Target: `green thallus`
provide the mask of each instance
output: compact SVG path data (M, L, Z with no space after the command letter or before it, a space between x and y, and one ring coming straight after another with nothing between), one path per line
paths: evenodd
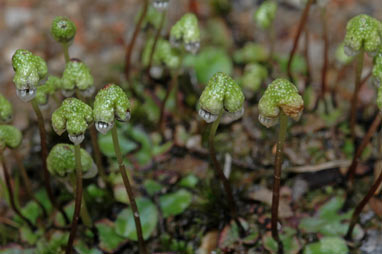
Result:
M72 42L75 36L76 32L76 27L74 23L69 19L67 17L57 16L53 21L51 27L51 32L55 40L59 42L59 43L63 43L67 44Z
M221 112L224 112L232 121L238 119L243 115L244 111L243 103L244 101L244 96L241 89L231 77L226 74L222 73L216 73L210 80L207 85L200 97L199 104L199 108L198 113L205 121L209 123L213 122L217 120Z
M355 56L363 50L369 54L375 56L379 49L382 42L381 36L382 30L382 24L378 20L365 14L361 14L349 20L346 27L346 33L344 41L345 47L345 53L350 56Z
M8 147L9 148L17 148L20 144L22 139L22 135L20 131L18 129L11 125L0 125L0 150L3 150Z
M94 105L94 117L96 129L103 134L106 134L112 128L114 124L115 118L119 121L123 121L124 122L130 120L130 103L128 98L124 91L118 86L114 84L109 84L102 89L98 92L95 98Z
M53 128L58 135L60 135L66 131L68 132L69 139L76 145L80 144L84 139L84 134L89 125L93 122L93 113L91 107L83 102L75 98L69 98L64 100L62 104L52 115L52 124Z
M12 118L13 111L11 103L1 94L0 95L0 122L5 123L11 122Z
M380 90L380 85L382 78L382 52L379 52L374 59L374 65L372 71L372 78L373 84L377 87L378 87L378 94L381 92L379 92L381 89ZM378 103L379 100L377 102L378 106L380 106L379 101ZM378 98L379 99L379 95ZM382 104L382 101L381 102Z
M40 81L46 76L48 71L47 66L45 62L41 57L33 55L32 53L26 50L22 49L18 49L15 53L12 58L12 64L15 74L13 80L16 86L16 93L18 97L22 100L26 102L31 100L35 97L36 93L36 89Z
M75 174L76 167L75 160L75 149L73 145L67 144L56 144L51 150L47 158L47 166L50 173L59 177L67 177L68 175ZM94 177L97 173L97 169L94 163L92 158L86 150L81 149L81 162L82 166L83 178L90 178Z
M153 7L160 11L163 11L167 9L168 8L168 4L169 0L153 0Z
M55 92L61 88L61 79L55 76L49 76L47 81L46 81L44 85L38 87L36 92L36 96L35 98L37 102L40 106L44 106L47 105L49 98L49 96L52 96Z
M268 1L264 1L256 11L254 14L254 19L258 26L262 28L263 29L268 29L272 23L275 17L277 9L277 4L275 1L271 0L266 0Z
M268 77L268 73L267 68L257 63L252 63L254 64L248 64L245 68L244 74L243 75L240 80L241 87L244 89L245 94L249 97L253 97L255 92L259 89L263 81Z
M179 52L176 48L172 48L168 41L160 38L157 42L156 49L153 56L152 65L150 72L151 76L158 78L162 76L163 69L161 65L164 65L171 69L177 68L180 64L180 56ZM144 50L142 54L142 61L144 66L148 66L149 64L152 47L154 43L154 39L150 39L147 43Z
M81 60L77 59L71 59L66 65L65 71L64 71L61 82L62 88L62 93L67 97L71 97L77 88L81 94L86 97L91 97L95 90L94 84L94 80L92 76L88 67Z
M298 91L294 84L285 79L276 79L268 86L264 94L259 102L259 122L268 128L277 124L279 119L280 112L281 110L288 116L292 118L297 121L300 117L302 113L304 107L304 103L302 97L298 93Z
M189 52L195 54L198 50L200 46L200 32L198 24L198 20L194 13L187 13L171 28L170 35L170 43L176 47L180 47L181 44L183 44L185 49Z

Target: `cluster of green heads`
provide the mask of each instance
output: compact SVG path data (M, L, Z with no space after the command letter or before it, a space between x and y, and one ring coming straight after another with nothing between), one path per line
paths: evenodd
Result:
M40 57L33 54L27 50L23 49L17 49L12 58L12 63L15 74L13 80L14 84L15 84L18 97L24 101L29 101L35 98L40 106L48 103L48 97L60 89L65 96L71 96L77 89L84 97L90 97L94 91L94 80L86 64L77 59L72 59L66 64L64 73L61 78L52 75L48 76L48 70L46 62ZM44 83L40 84L47 76L48 77Z
M220 115L224 115L233 120L240 118L244 112L244 101L245 99L240 87L231 77L223 73L216 73L210 80L200 97L198 105L198 113L205 121L210 123L216 121ZM304 103L302 98L299 94L295 85L286 79L276 79L270 84L268 86L260 100L258 105L259 111L259 119L260 123L267 127L273 126L277 123L281 112L295 120L299 119L302 113L304 107Z
M60 107L52 114L52 124L53 128L58 135L60 135L67 131L70 140L75 144L80 144L84 138L84 134L89 126L94 122L98 131L105 134L113 127L115 120L122 121L128 121L130 118L130 103L128 98L124 91L118 86L114 84L109 84L99 91L96 96L94 102L94 107L92 108L84 102L75 98L69 98L65 99Z
M372 71L373 81L378 87L377 101L377 105L380 110L382 110L382 89L380 85L382 78L382 23L378 20L368 15L364 14L359 14L361 15L356 16L349 20L346 27L346 33L344 41L344 45L345 53L349 56L355 56L361 54L366 53L373 57L374 66Z

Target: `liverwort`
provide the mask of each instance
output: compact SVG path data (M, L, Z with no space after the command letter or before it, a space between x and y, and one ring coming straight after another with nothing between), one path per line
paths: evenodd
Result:
M283 246L278 233L278 227L277 229L280 189L280 183L283 155L283 151L287 130L288 116L295 120L299 120L300 117L304 108L304 104L303 100L294 84L285 79L276 79L269 85L260 100L258 105L259 111L259 122L268 128L275 125L280 121L279 133L275 159L274 177L272 203L272 216L271 220L272 236L278 244L278 254L283 253Z
M13 149L18 147L22 140L22 134L18 129L11 125L0 125L0 157L2 165L3 171L4 176L9 197L9 201L12 209L32 230L36 228L31 221L23 215L17 206L15 201L15 197L12 185L11 176L6 164L4 156L4 150L7 148Z
M16 95L22 100L26 102L30 101L37 118L38 122L41 147L41 154L45 188L47 191L49 199L53 206L61 212L67 224L69 221L60 204L56 202L53 193L50 182L50 176L46 166L46 160L48 152L47 147L47 138L44 119L36 99L36 91L40 81L46 76L48 71L46 63L41 57L33 55L31 52L23 49L17 49L12 58L12 65L15 72L13 80L16 87Z
M75 178L76 182L75 209L73 216L70 235L66 250L66 254L70 254L71 252L77 229L78 220L81 209L83 191L82 182L82 169L80 145L84 139L86 130L93 121L93 114L91 107L80 100L73 98L66 98L61 105L52 115L52 125L54 130L58 135L62 135L67 130L69 138L74 144L74 151L76 166L76 173Z
M197 17L192 13L187 13L179 20L177 22L171 29L170 34L170 40L171 44L177 47L183 46L188 52L195 54L198 50L200 46L200 32Z
M115 124L115 120L124 122L130 120L130 102L125 92L118 86L114 84L108 84L96 94L94 105L94 119L97 130L103 134L106 134L111 128L114 149L118 162L120 171L131 206L134 216L135 227L137 233L140 251L141 254L146 254L147 252L143 236L143 233L138 208L136 204L135 198L126 170L120 148L116 125Z
M225 175L219 162L216 157L214 142L216 132L223 114L231 118L232 121L240 118L244 112L244 96L239 85L228 75L224 73L216 73L209 81L206 87L200 97L198 105L199 109L198 113L208 124L212 122L208 140L210 156L213 162L216 176L218 177L223 185L231 211L232 219L238 221L237 212L237 208L234 199L233 193L229 181ZM239 221L238 225L241 225Z
M51 33L55 40L61 44L63 48L65 60L66 63L69 62L69 47L73 41L76 34L76 27L74 23L68 18L67 17L57 16L53 21L51 27Z
M355 87L354 92L352 97L350 119L350 125L352 137L355 138L356 113L357 109L358 99L358 95L361 85L361 77L363 68L364 56L365 52L373 56L377 54L379 49L382 42L381 31L382 33L382 24L378 20L365 14L361 14L355 17L354 17L348 21L346 28L346 33L344 41L344 48L347 55L356 57L355 70Z
M64 72L62 76L61 83L62 92L64 96L69 97L73 95L76 91L80 92L82 96L87 97L91 97L95 91L94 82L93 76L91 74L89 69L85 63L78 59L71 59L66 65Z
M12 117L13 111L11 103L1 94L0 95L0 122L3 123L9 123L12 119Z

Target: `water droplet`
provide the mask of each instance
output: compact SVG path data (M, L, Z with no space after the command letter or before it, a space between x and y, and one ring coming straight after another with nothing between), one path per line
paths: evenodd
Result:
M157 9L159 11L163 11L167 9L168 8L168 4L169 0L154 0L153 3L153 7Z
M258 118L261 124L268 128L273 126L277 124L278 122L278 117L267 117L260 114Z
M135 212L134 215L135 217L139 218L139 216L138 212Z
M16 94L22 101L27 102L28 102L35 98L36 94L36 89L35 87L31 87L31 88L20 89L16 89Z
M162 77L163 73L163 68L160 66L152 66L150 69L150 76L155 79L160 79Z
M64 89L60 92L62 93L64 97L69 97L73 96L74 92L74 90L68 90Z
M186 43L185 45L185 49L189 52L193 53L191 54L196 54L198 51L200 47L200 42L189 42L191 43Z
M356 55L360 52L353 49L349 46L345 45L344 48L344 50L345 54L349 56L350 57L356 56Z
M122 119L116 115L116 118L118 121L125 122L129 121L131 117L131 115L130 111L126 111L125 117L126 118Z
M98 171L96 165L93 163L91 168L89 169L83 174L83 178L86 179L92 178L97 175Z
M73 144L77 145L81 144L84 139L85 135L84 137L84 134L74 135L69 134L68 136L70 140Z
M241 108L241 109L235 112L227 112L223 115L228 119L226 120L233 121L234 121L242 117L244 113L244 107Z
M79 90L81 94L85 97L88 97L86 98L92 97L93 93L94 95L95 90L95 86L90 86L90 87L84 90Z
M218 117L218 115L214 114L212 114L202 109L199 109L198 113L207 123L211 123L215 121Z
M113 125L113 123L108 123L100 121L97 121L95 124L96 129L100 132L100 133L105 134L110 130L112 129Z
M372 75L371 81L373 85L377 88L381 87L380 86L380 81L377 77L373 76Z

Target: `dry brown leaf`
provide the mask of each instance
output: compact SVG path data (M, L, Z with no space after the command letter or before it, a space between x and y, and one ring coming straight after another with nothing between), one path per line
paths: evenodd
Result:
M202 242L200 248L198 249L196 253L199 254L209 254L214 250L217 248L218 241L219 235L219 231L215 230L209 232L203 237Z
M262 202L271 206L272 202L272 191L268 189L265 188L261 188L250 194L250 198L254 199L254 200ZM292 216L293 216L293 212L287 200L283 199L280 199L279 208L279 218L288 218Z

